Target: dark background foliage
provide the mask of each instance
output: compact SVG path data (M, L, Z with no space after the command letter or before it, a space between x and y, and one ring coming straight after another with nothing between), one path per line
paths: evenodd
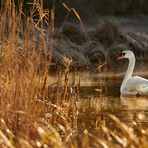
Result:
M64 0L63 2L70 8L75 8L78 13L79 13L83 20L89 18L100 15L112 15L116 16L129 15L137 15L141 14L148 15L148 0ZM55 3L55 12L57 21L58 21L62 20L65 16L67 12L63 6L62 5L60 0L44 0L44 8L48 8L48 9L52 8L53 3Z
M41 0L43 3L44 8L50 10L53 6L53 2L55 5L55 10L56 20L58 21L63 20L67 12L63 6L62 7L62 2L63 2L70 8L75 8L78 13L80 14L83 19L85 19L89 18L93 16L104 15L112 15L116 16L127 15L134 15L141 14L148 15L148 0L62 0ZM33 2L35 0L15 0L16 4L17 5L22 2L23 2L23 10L25 13L25 14L29 15L29 11L31 7L31 5L27 3L29 2ZM4 0L0 0L0 6L1 4L2 3L6 3L6 1Z
M80 14L86 15L89 13L93 14L106 15L111 15L109 14L115 15L119 15L136 14L148 14L148 10L147 5L148 7L148 1L146 0L91 0L66 0L62 1L65 2L69 7L73 7L77 9ZM61 5L60 0L43 0L45 9L46 8L51 8L53 2L57 3L56 4L57 11L62 11L62 9Z

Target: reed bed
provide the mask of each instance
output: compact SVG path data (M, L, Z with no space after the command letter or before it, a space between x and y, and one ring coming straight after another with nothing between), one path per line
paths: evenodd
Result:
M50 76L48 74L50 67L52 64L52 52L54 52L54 40L53 36L54 30L54 8L50 12L43 10L42 3L35 1L31 4L32 8L30 16L22 20L23 13L22 12L22 5L20 2L18 10L12 1L9 0L2 4L2 8L0 14L0 92L0 147L6 148L7 147L13 148L17 147L20 148L45 147L43 148L52 147L85 147L91 147L148 147L148 131L146 126L138 125L137 124L133 127L129 127L112 114L102 112L100 106L96 106L98 109L96 114L92 111L95 118L91 121L92 117L90 115L90 102L83 102L83 106L86 106L87 110L83 110L81 115L81 105L79 106L80 101L79 94L80 80L76 80L73 75L71 86L67 85L69 80L68 75L73 61L65 56L61 58L62 71L60 68L56 73L57 83L51 84ZM49 32L47 33L43 26L45 21L49 23ZM34 18L35 13L38 13L38 18L36 21ZM60 87L61 81L63 81L63 88ZM62 73L65 77L61 80ZM76 81L77 81L76 87L74 88Z

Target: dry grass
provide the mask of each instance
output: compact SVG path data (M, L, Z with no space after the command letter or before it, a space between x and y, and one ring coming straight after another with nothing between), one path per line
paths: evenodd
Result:
M147 147L148 130L142 127L130 128L113 115L109 114L102 114L101 111L95 120L93 120L92 131L87 129L91 124L89 125L90 119L83 116L80 112L80 108L78 108L77 104L79 100L78 93L78 84L76 92L73 88L75 81L73 77L73 83L69 90L67 83L69 70L73 60L64 57L62 62L64 66L64 84L62 92L59 87L60 71L57 76L56 90L50 90L53 88L48 87L48 82L50 82L50 77L48 76L48 72L52 57L46 58L47 51L49 50L51 54L53 50L52 41L48 49L47 49L47 43L53 39L47 37L43 28L43 20L47 20L48 16L47 11L44 11L38 1L34 1L33 8L31 16L27 18L24 25L24 30L22 27L21 17L22 13L20 4L19 11L16 11L14 4L8 0L4 5L4 9L0 17L0 96L0 147L8 147L12 148L19 147L25 148L40 147L48 148L47 147L102 147ZM50 18L51 34L54 32L53 11L52 9ZM35 11L38 11L39 15L39 20L36 22L32 19ZM89 115L87 111L84 111L85 115ZM54 95L48 93L53 91ZM87 102L86 106L89 106L89 102ZM38 51L36 48L38 42ZM113 126L109 126L111 122Z

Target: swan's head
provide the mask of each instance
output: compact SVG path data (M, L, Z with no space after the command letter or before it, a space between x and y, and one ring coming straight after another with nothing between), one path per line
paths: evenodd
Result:
M117 60L126 59L124 58L129 59L130 59L134 57L134 56L133 52L129 50L124 50L126 51L122 51L118 57Z

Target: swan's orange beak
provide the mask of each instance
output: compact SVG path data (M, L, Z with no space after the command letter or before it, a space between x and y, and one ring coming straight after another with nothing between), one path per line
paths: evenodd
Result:
M125 55L127 54L125 52L121 52L117 58L117 60L120 60L126 58Z
M124 56L121 56L117 57L117 61L118 60L124 59Z
M120 60L125 58L125 53L120 53L120 54L117 58L117 60Z

